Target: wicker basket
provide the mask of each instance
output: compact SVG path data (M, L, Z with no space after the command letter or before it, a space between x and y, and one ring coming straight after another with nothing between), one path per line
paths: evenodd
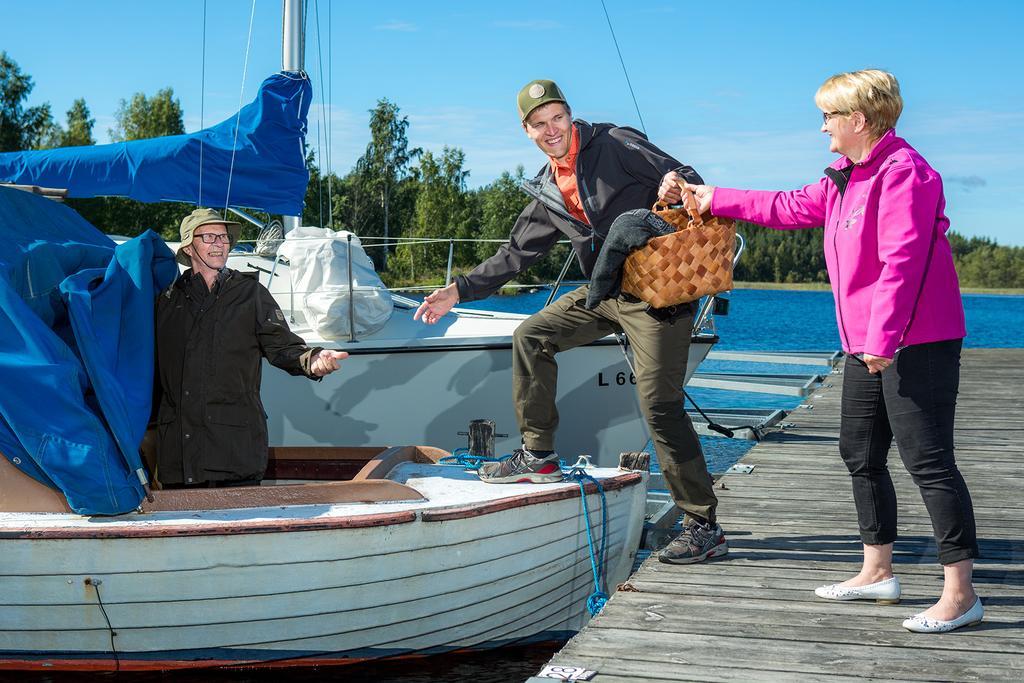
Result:
M658 201L651 210L661 218L676 227L676 232L651 239L645 246L632 252L627 258L623 267L622 290L639 298L655 308L662 308L696 300L706 295L711 295L730 290L733 286L732 273L736 236L734 223L731 219L715 218L703 219L697 209L697 203L691 191L684 186L682 190L684 208L671 208Z

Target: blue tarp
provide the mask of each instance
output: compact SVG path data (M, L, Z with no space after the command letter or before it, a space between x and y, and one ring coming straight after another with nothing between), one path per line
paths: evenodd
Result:
M301 215L308 178L303 145L312 90L307 78L281 73L265 79L255 100L240 110L236 147L236 116L197 133L102 145L27 152L0 153L0 182L68 189L69 197L122 196L145 202L182 201L209 207L248 207L285 215ZM233 148L234 160L228 193Z
M176 277L178 271L173 254L155 233L149 232L119 246L65 205L25 192L0 186L0 451L24 473L64 493L71 508L81 514L118 514L133 510L145 495L137 473L142 467L138 449L150 414L154 357L153 304L156 294Z

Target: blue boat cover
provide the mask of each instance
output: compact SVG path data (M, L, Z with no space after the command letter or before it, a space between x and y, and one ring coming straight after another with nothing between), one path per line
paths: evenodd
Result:
M247 207L285 215L301 215L308 178L303 145L312 90L308 79L293 73L279 73L265 79L255 100L241 109L237 121L237 145L236 140L236 117L195 133L102 145L65 148L40 151L0 153L0 182L68 189L68 197L124 196L144 202L179 201L210 207Z
M138 449L150 415L154 356L153 305L156 295L176 277L178 270L171 250L151 231L118 246L68 207L30 193L0 186L0 450L19 470L64 493L71 509L81 514L120 514L136 508L143 498L142 464Z

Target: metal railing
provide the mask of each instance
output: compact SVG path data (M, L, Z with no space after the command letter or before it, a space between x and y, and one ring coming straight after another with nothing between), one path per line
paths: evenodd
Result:
M387 248L405 245L418 245L447 244L448 250L444 284L434 284L389 288L393 291L404 292L418 292L431 291L448 285L452 282L454 251L456 243L485 244L508 244L507 239L460 238L377 237L358 237L363 248ZM570 249L568 256L556 280L550 283L528 284L513 283L502 286L509 289L527 289L550 288L551 292L545 304L549 305L557 295L560 286L585 284L585 282L565 282L564 279L576 254ZM704 299L694 318L693 333L708 332L715 333L713 312L716 296L709 296ZM350 302L354 302L354 282L352 272L352 256L351 245L354 236L350 233L347 237L348 251L347 264ZM732 261L735 268L745 248L745 238L737 233L737 247ZM277 256L270 270L258 269L269 274L268 288L275 275L278 265L288 261ZM357 341L354 322L354 305L349 305L350 341ZM289 278L290 309L291 321L294 324L294 289ZM240 240L240 244L255 243L259 240ZM557 244L571 245L570 240L559 240ZM324 237L311 237L298 239L320 240Z

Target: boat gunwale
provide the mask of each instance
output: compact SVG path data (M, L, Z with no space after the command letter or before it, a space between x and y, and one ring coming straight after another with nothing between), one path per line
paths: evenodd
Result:
M90 527L3 527L0 522L0 540L38 540L150 538L245 535L271 533L287 533L377 527L411 523L419 519L426 523L473 518L517 508L580 497L580 487L574 486L555 490L519 494L502 498L435 510L406 510L383 513L349 515L311 519L283 519L228 522L217 520L206 523L200 521L189 524L153 524L148 520L138 520L141 524L131 524L132 520L127 520L127 524L102 528ZM633 486L643 481L642 473L631 471L600 480L603 491L613 491ZM588 495L598 492L597 485L591 483L584 485Z
M509 351L512 347L512 334L502 335L499 341L484 342L476 340L482 337L478 334L468 334L464 336L442 336L403 339L404 343L400 346L385 346L394 343L394 338L375 339L370 335L358 340L359 346L344 339L327 339L311 334L303 334L309 331L300 327L292 329L308 343L328 347L344 348L351 356L363 356L445 352L449 353L489 351ZM717 334L695 333L691 335L691 345L715 345L721 340ZM583 347L594 347L615 346L619 343L615 337L609 335L583 345Z
M579 497L579 486L574 488L523 494L522 495L456 507L434 510L425 510L420 514L423 522L438 522L472 518L520 507L520 502L525 499L527 505L539 504L572 498ZM627 472L600 481L603 491L615 491L642 482L642 475L638 472ZM595 494L599 489L595 483L586 483L585 488L587 495Z

